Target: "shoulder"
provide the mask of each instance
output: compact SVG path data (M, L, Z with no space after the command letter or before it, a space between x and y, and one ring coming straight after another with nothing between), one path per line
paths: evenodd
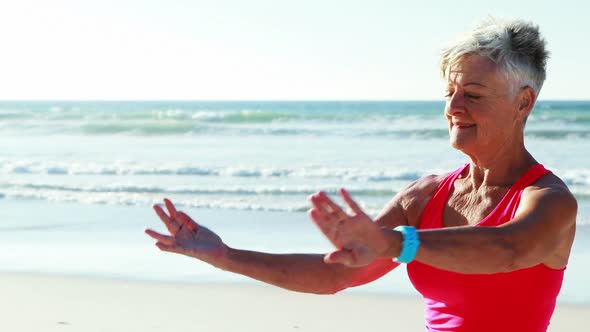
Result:
M418 198L422 199L426 197L431 197L434 193L440 184L448 174L439 175L432 174L420 178L409 185L400 192L402 197L408 199L414 199Z
M577 201L565 183L556 175L552 173L548 173L529 186L525 188L522 194L521 202L527 205L550 207L556 210L565 217L567 215L572 215L575 217L577 210Z
M420 178L413 182L397 193L385 207L377 217L376 220L381 226L393 228L398 225L417 225L419 216L441 182L448 174L443 175L428 175Z
M566 266L575 235L577 211L577 201L564 182L554 174L549 173L538 180L524 190L514 219L505 225L513 225L514 234L520 234L525 238L521 242L526 244L531 253L537 252L540 258L538 259L551 268L558 269ZM533 254L533 258L538 257Z
M421 216L424 209L434 194L441 183L450 173L439 175L428 175L419 179L407 186L404 190L400 192L400 202L405 212L406 217L410 225L418 225L420 216Z

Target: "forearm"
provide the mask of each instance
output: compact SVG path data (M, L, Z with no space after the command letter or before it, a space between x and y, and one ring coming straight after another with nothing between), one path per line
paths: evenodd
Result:
M494 227L459 227L439 230L432 230L420 231L419 235L421 244L415 259L423 263L442 269L462 273L479 274L507 272L526 267L521 264L524 260L522 250L505 229Z
M317 254L272 254L229 248L227 258L222 265L218 267L224 270L239 274L286 289L299 292L322 294L332 294L347 287L354 277L355 269L339 265L326 264L323 260L323 255Z
M419 231L420 245L414 260L442 269L462 273L478 274L506 272L526 267L521 265L522 250L505 229L496 227L456 227L441 229ZM384 230L390 233L398 233L399 236L388 236L393 245L387 255L394 258L400 255L402 238L400 233L392 230Z

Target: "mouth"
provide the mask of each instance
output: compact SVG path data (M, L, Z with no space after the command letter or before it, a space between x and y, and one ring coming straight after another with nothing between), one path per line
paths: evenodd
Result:
M460 129L465 129L472 128L476 126L475 124L459 123L454 123L451 125L455 128Z

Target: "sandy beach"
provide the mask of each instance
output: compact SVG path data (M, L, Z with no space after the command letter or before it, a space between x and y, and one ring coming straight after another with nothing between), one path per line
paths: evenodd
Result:
M2 330L19 332L58 331L296 331L422 331L423 325L421 298L384 295L341 294L324 296L295 293L262 285L166 283L15 274L2 274L0 280ZM554 316L549 331L580 331L590 313L590 308L583 306L559 305Z

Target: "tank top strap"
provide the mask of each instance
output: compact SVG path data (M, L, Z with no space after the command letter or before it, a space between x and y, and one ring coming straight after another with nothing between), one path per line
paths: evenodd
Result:
M552 172L547 169L541 164L537 164L533 166L511 187L510 191L520 191L529 186L535 182L540 178L545 175Z
M548 170L541 164L537 164L533 166L520 178L512 186L492 212L478 223L477 226L499 226L515 218L521 199L522 194L525 188L529 186L546 174L552 172Z
M520 198L524 189L532 184L545 175L552 172L546 169L542 164L537 164L533 166L522 176L514 184L492 212L478 223L477 226L497 226L514 218L515 214L520 202ZM442 221L443 219L444 207L448 199L449 194L453 187L454 182L458 177L470 164L468 163L446 176L437 188L424 210L420 219L419 229L434 229L443 227Z
M469 162L445 177L438 186L430 200L424 209L419 222L419 229L425 229L442 228L442 213L450 192L453 187L453 184L458 177L469 165Z

